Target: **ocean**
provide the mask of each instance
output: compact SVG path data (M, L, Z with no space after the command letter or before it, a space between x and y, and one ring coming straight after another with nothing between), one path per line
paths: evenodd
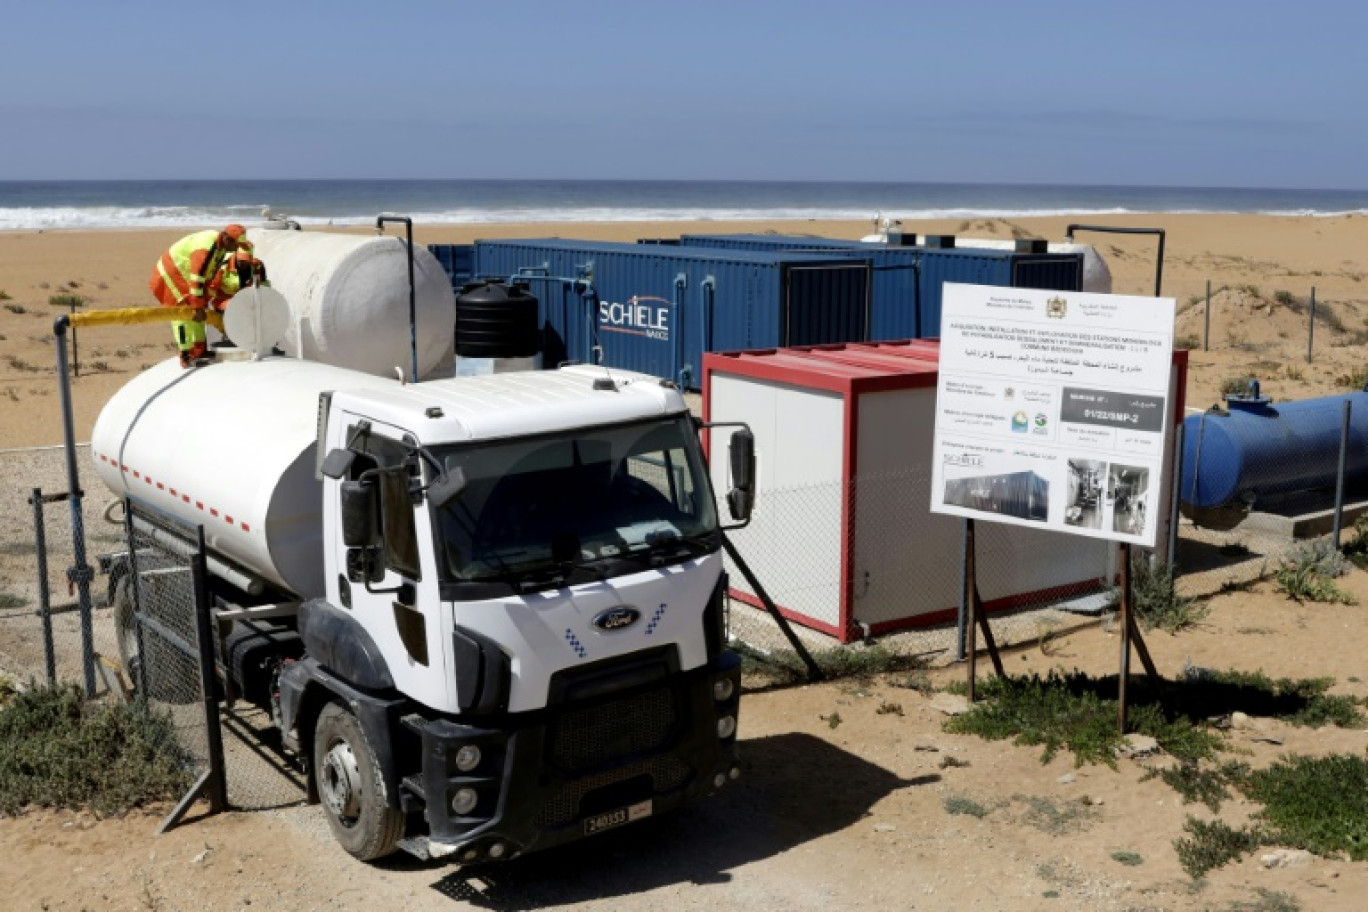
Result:
M212 225L260 218L264 207L308 225L366 225L382 212L413 217L416 224L486 224L516 222L614 222L688 220L871 219L877 214L905 219L1112 215L1132 213L1249 213L1326 216L1368 212L1368 190L1308 190L934 183L691 181L454 180L229 180L221 181L64 181L0 182L0 230L150 228Z

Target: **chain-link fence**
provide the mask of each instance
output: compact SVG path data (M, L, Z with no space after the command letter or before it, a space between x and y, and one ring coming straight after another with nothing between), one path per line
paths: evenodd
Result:
M267 808L297 803L304 799L304 778L295 758L284 753L271 712L245 699L228 669L235 664L265 662L253 679L265 682L262 694L251 694L269 706L273 686L271 661L277 661L289 651L272 649L272 644L292 640L288 632L268 619L258 620L210 595L201 528L188 528L133 501L127 505L128 553L126 573L116 575L112 613L122 665L143 695L168 706L178 721L183 713L189 720L197 708L200 728L186 727L183 738L186 748L223 766L226 804L239 809ZM252 645L265 646L265 652L252 653Z
M88 612L81 612L73 577L72 501L67 494L63 450L56 448L0 453L0 565L0 676L20 685L49 682L74 683L99 700L147 697L156 710L169 714L196 777L208 772L216 740L221 744L227 804L237 808L268 808L304 801L304 777L295 757L285 754L269 713L223 690L226 644L250 637L267 641L281 630L271 621L221 620L229 606L214 602L208 591L197 589L195 566L200 557L197 530L177 525L166 517L136 507L126 516L121 502L106 493L88 492L81 502L88 563L94 568ZM201 610L214 609L207 652L201 645L198 621ZM204 682L213 682L209 700L205 700Z
M172 720L179 743L213 808L218 809L226 802L217 685L214 679L207 585L201 529L186 529L151 511L126 500L125 515L127 549L107 566L112 587L110 611L120 667L139 696Z
M930 513L930 467L824 484L760 491L751 525L729 533L732 544L810 651L817 653L857 640L875 639L896 652L920 655L932 663L961 658L961 608L965 593L964 522L958 518ZM1108 582L1114 575L1116 546L1110 542L985 521L977 525L975 579L999 645L1032 641L1075 625L1092 622L1108 604ZM729 618L731 637L749 652L786 662L787 640L738 566L728 560L732 596Z
M1181 592L1200 597L1273 574L1279 567L1305 553L1307 543L1336 535L1338 545L1356 538L1355 522L1368 511L1368 408L1355 417L1352 406L1359 395L1274 404L1266 400L1232 400L1230 409L1212 410L1186 423L1184 446L1186 454L1177 482L1181 503L1173 558Z

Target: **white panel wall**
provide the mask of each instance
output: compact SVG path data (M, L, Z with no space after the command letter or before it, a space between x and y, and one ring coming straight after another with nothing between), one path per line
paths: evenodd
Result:
M756 506L750 527L730 533L733 543L779 606L835 627L839 625L843 424L843 404L841 396L770 381L714 373L712 377L710 418L714 421L747 421L756 436L758 479ZM731 429L719 429L711 441L712 483L720 496L730 488L726 446ZM732 588L751 592L741 575L730 567Z
M872 625L959 607L961 582L962 522L958 518L930 513L929 505L936 390L931 388L866 394L859 399L857 438L856 505L854 520L854 618ZM1105 576L1110 545L1106 542L983 521L976 524L979 595L986 601Z

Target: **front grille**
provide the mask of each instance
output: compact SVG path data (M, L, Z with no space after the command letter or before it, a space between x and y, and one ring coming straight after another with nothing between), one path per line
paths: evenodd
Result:
M555 767L567 772L579 772L632 755L658 750L666 745L679 720L679 712L674 694L667 688L656 689L584 708L565 711L554 723L551 737L550 760Z
M650 776L654 795L670 793L683 785L690 779L691 770L684 762L674 757L666 756L646 760L604 773L585 777L562 788L544 803L537 816L537 823L542 826L564 826L574 821L578 815L581 802L588 794L596 790L642 776Z

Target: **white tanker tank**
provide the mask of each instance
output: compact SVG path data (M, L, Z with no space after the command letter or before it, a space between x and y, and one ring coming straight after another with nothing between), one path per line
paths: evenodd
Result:
M408 248L400 238L307 231L253 229L248 233L275 289L282 293L291 305L290 329L280 346L290 355L304 359L381 376L393 376L395 366L411 374L412 354L409 312ZM449 277L427 248L415 244L413 251L418 377L451 376L454 366L453 340L456 307Z
M183 370L175 358L147 370L118 390L100 413L92 435L92 454L97 473L112 491L129 493L193 526L203 524L208 550L231 559L249 572L305 598L324 595L321 484L315 477L316 418L320 393L327 390L396 387L398 381L305 360L274 358L258 362L226 362L204 370Z

